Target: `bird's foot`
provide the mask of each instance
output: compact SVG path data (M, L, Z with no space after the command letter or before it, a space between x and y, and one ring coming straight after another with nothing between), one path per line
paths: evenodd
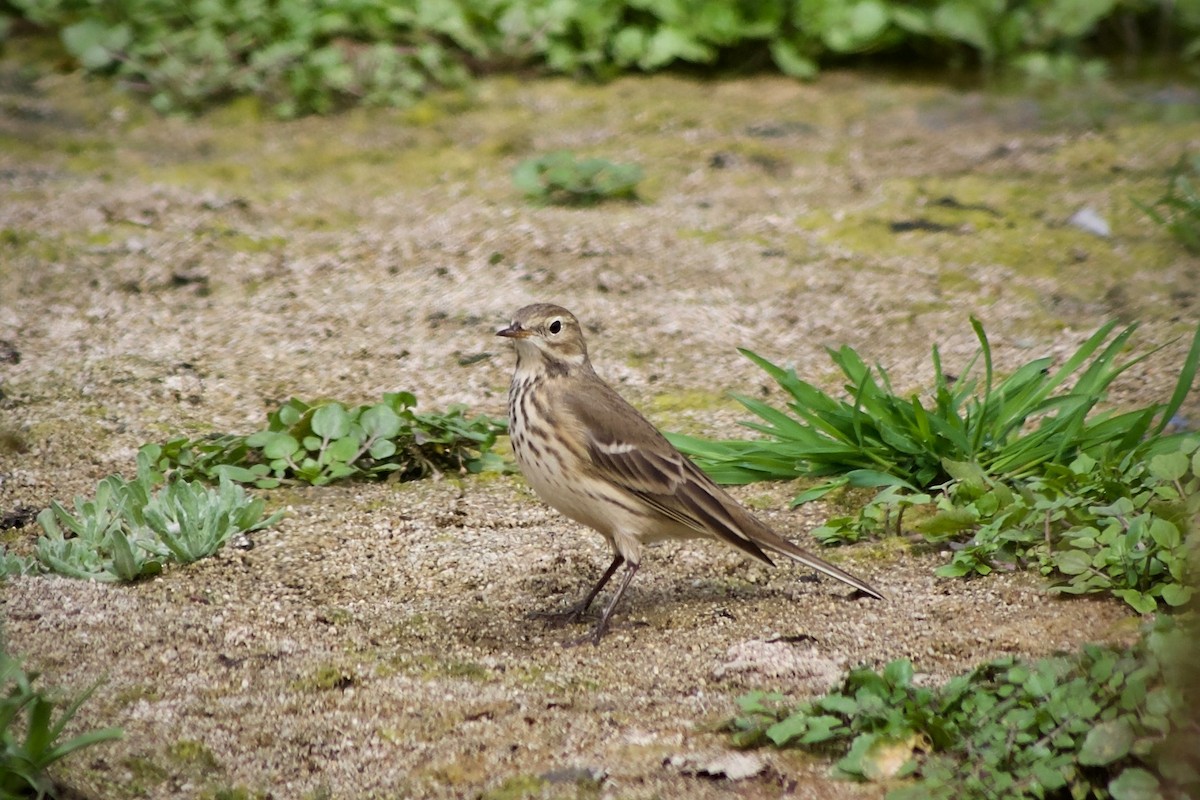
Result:
M579 623L589 606L582 603L577 603L560 611L535 611L527 613L527 618L540 620L555 626L564 626Z
M564 642L563 648L572 648L589 644L597 647L608 629L607 621L603 620L593 628L593 630L586 635L582 637Z

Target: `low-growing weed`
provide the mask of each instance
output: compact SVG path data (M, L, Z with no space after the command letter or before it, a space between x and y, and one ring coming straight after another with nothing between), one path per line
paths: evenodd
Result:
M697 0L609 0L603 3L569 0L364 0L351 3L245 3L226 0L190 4L144 0L11 0L2 7L29 24L0 26L0 41L8 30L37 26L56 32L68 54L85 70L117 77L147 94L159 111L200 108L236 94L255 94L282 116L326 112L357 103L403 105L437 88L467 86L472 73L539 67L556 73L610 77L624 70L649 72L682 65L708 65L708 72L773 65L784 74L805 79L816 76L822 64L856 54L900 55L938 69L1011 64L1031 77L1063 81L1103 72L1104 65L1089 58L1095 47L1111 50L1117 41L1137 55L1157 44L1162 55L1186 61L1200 51L1200 18L1189 3L1155 3L1133 0L1013 0L983 3L960 0L822 2Z
M1200 518L1200 436L1176 440L1176 448L1143 460L1130 453L1118 460L1081 454L1068 465L1048 465L1043 473L1015 489L996 481L957 481L937 500L937 512L915 525L930 542L953 541L951 562L937 570L938 575L954 577L1035 563L1043 574L1058 578L1051 591L1072 594L1111 592L1142 613L1154 612L1160 601L1171 607L1183 606L1195 591L1188 583L1189 535Z
M283 511L263 519L264 501L250 497L228 477L223 475L217 488L176 476L162 485L163 477L155 470L156 446L148 446L139 453L138 477L130 481L114 475L99 482L94 499L76 497L74 514L56 501L37 517L43 531L36 545L35 556L42 568L70 577L110 582L129 582L160 573L166 561L186 564L213 554L234 535L268 527L280 519Z
M408 392L386 393L381 403L348 407L336 402L310 403L293 398L269 415L267 428L247 436L229 434L192 439L182 438L169 441L151 453L158 470L211 481L223 476L240 483L251 483L261 488L273 488L290 481L319 485L349 477L411 480L445 472L466 473L505 469L502 459L491 449L507 424L485 416L467 418L464 406L452 406L444 412L416 412L416 398Z
M642 177L642 168L633 164L618 164L599 158L579 158L567 151L560 151L523 161L513 171L514 185L535 202L564 205L593 205L603 201L615 199L630 200L636 199L636 186Z
M0 579L6 576L17 575L35 574L40 571L37 562L34 558L9 552L4 545L0 545Z
M1189 750L1197 738L1188 715L1190 686L1175 677L1193 632L1171 617L1163 617L1130 649L1086 644L1081 652L1028 662L1007 656L988 662L936 689L916 685L910 661L892 661L881 673L865 667L852 670L840 689L791 709L779 694L753 693L738 700L743 713L728 725L738 746L804 747L844 753L836 765L841 776L861 780L912 779L887 794L888 800L949 799L960 797L1107 797L1124 800L1193 796L1200 784Z

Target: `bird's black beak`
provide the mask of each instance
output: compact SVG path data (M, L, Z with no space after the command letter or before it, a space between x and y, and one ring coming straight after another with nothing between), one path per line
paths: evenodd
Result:
M509 326L496 332L497 336L516 339L528 338L531 334L529 330L522 328L518 323L514 322Z

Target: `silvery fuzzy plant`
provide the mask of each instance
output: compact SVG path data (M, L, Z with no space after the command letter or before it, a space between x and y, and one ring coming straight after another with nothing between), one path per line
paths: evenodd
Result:
M76 497L74 514L55 501L37 517L45 533L37 542L36 557L44 568L71 577L111 582L127 582L158 574L169 560L183 565L214 554L234 535L268 527L281 518L282 510L263 519L264 501L248 496L244 489L221 473L217 488L175 477L163 484L163 476L153 468L159 457L155 446L147 446L138 455L138 477L130 481L115 475L100 481L94 499Z

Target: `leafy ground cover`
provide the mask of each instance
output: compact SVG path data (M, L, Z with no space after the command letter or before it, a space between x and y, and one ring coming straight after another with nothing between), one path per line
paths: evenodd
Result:
M1087 645L1078 652L1034 661L1005 657L992 660L935 688L917 685L910 661L893 661L881 671L863 667L852 670L837 690L792 708L778 695L754 693L740 699L743 714L729 724L735 742L744 747L763 743L843 752L835 768L848 778L879 781L908 778L886 795L891 800L966 797L1062 797L1137 800L1194 796L1200 788L1200 760L1191 748L1196 738L1188 711L1197 687L1185 676L1193 650L1194 618L1185 623L1164 616L1131 648Z
M506 431L506 422L485 416L468 417L464 405L453 405L444 412L417 412L415 396L405 392L386 393L381 402L350 407L334 401L311 403L293 398L268 415L267 428L248 435L222 434L193 438L175 438L154 449L152 459L158 469L178 475L213 480L221 476L262 488L274 488L286 481L321 485L347 477L410 480L443 473L460 474L503 469L505 464L492 449L498 436Z
M744 71L770 66L792 77L812 78L822 65L864 55L918 57L938 69L973 64L1014 66L1039 79L1057 80L1104 72L1104 63L1089 59L1094 53L1197 55L1200 14L1190 3L1155 4L1136 0L1067 0L976 3L957 0L917 3L891 0L731 3L721 0L594 3L524 0L322 3L271 5L219 1L184 6L152 0L129 0L101 4L72 0L11 0L0 34L18 20L58 32L66 51L88 71L117 75L148 94L158 110L195 109L243 92L260 96L283 116L325 112L351 104L404 105L439 87L464 87L475 72L533 65L555 72L610 77L621 71L655 71L678 65L704 65Z

